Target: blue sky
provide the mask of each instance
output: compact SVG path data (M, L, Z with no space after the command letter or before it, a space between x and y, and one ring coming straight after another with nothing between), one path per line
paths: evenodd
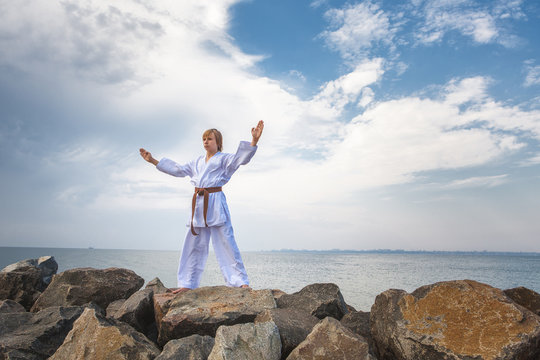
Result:
M267 123L260 147L252 162L238 171L225 189L240 250L299 249L363 249L539 251L540 119L540 6L536 1L238 1L96 1L53 1L0 2L0 173L2 180L0 211L0 246L14 246L179 249L184 238L192 190L188 180L168 177L140 159L137 148L145 147L158 158L166 156L185 163L203 152L200 137L206 128L217 127L225 134L225 152L234 152L238 141L250 138L250 129L261 118Z

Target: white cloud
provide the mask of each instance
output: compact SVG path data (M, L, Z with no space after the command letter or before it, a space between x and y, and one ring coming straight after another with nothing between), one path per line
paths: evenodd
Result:
M531 60L529 60L525 62L525 67L526 77L523 86L528 87L536 85L540 85L540 65L534 65L534 62Z
M458 31L463 35L471 38L475 42L480 44L493 43L499 43L504 46L513 47L519 40L502 25L503 20L511 18L516 19L525 16L521 10L521 1L514 1L510 2L500 1L485 7L475 2L459 1L432 0L414 5L419 7L423 22L417 34L417 40L421 43L426 44L441 41L446 33L450 31Z
M519 164L519 165L523 167L534 166L540 164L540 153L536 155L521 161Z
M374 44L381 43L391 46L395 30L391 26L388 15L376 4L369 1L365 1L354 5L348 5L341 9L332 9L326 12L326 16L335 30L329 30L325 31L320 35L326 42L329 47L339 52L344 59L353 60L366 54L367 52Z
M486 176L472 177L465 179L454 180L442 188L453 189L458 189L480 187L486 187L490 188L494 187L499 186L508 182L508 174L502 174L504 175Z

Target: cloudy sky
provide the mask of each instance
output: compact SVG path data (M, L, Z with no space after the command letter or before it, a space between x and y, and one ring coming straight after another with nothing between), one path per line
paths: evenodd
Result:
M301 249L363 249L540 251L540 3L534 0L477 1L457 0L363 1L217 0L207 1L93 0L0 0L0 195L0 246L79 247L153 249L179 249L186 231L192 188L187 179L165 176L139 157L138 147L145 147L158 159L165 156L183 163L203 153L201 133L212 126L223 131L225 152L234 152L240 139L250 140L250 129L261 118L267 124L256 155L248 166L242 167L225 188L240 250Z

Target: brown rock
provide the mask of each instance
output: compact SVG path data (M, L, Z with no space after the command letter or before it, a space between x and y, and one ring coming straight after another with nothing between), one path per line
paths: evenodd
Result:
M4 300L9 299L17 302L29 310L46 286L42 279L42 271L38 268L32 265L28 265L26 266L18 266L12 269L9 267L0 272L0 300Z
M153 300L153 289L145 289L136 292L127 299L112 317L123 322L127 323L136 329L136 330L144 333L147 327L154 321Z
M127 299L120 299L112 302L107 306L106 311L106 316L109 317L114 317L115 313L120 309L126 300Z
M214 345L214 338L207 336L194 335L179 339L169 341L164 347L162 353L154 360L206 360L211 352Z
M204 287L192 290L179 294L159 294L154 296L154 306L157 326L159 331L158 344L163 345L170 340L196 334L214 336L218 327L222 325L232 325L240 323L253 322L258 313L271 308L275 308L275 302L270 290L255 290L222 286Z
M351 311L344 315L340 322L343 325L353 332L363 337L368 343L370 347L370 353L374 354L374 346L373 339L371 335L370 322L370 312L355 311Z
M4 300L0 301L0 313L11 313L26 312L25 308L21 305L13 300L7 299L8 300Z
M278 308L295 308L306 311L320 319L330 316L340 320L348 311L347 307L338 286L331 283L319 283L309 285L300 290L300 291L290 295L286 294L279 297L276 301Z
M360 336L352 332L335 319L331 317L327 317L314 327L313 330L301 344L290 353L286 360L326 360L328 359L373 360L373 358L369 353L369 347L367 342Z
M502 291L515 302L520 305L528 309L537 315L540 315L540 294L534 291L524 287L519 287L515 288L509 289Z
M501 291L485 284L469 280L442 282L422 287L409 294L402 290L388 290L378 295L371 310L371 330L380 360L389 359L512 359L519 360L540 358L540 318L509 300Z
M152 289L154 294L160 294L164 293L171 292L171 290L164 286L160 279L156 277L150 281L149 281L145 287L145 289Z
M303 311L294 308L282 309L274 309L266 310L258 315L255 320L255 323L272 321L278 327L282 348L282 354L281 358L284 359L289 355L291 351L299 345L308 335L319 321L319 319Z
M217 331L215 340L215 344L207 360L241 360L245 359L254 360L279 360L281 355L281 345L277 326L271 322L237 324L232 326L221 326Z
M93 309L87 308L73 325L73 328L66 337L63 343L49 360L79 359L80 360L106 360L111 359L142 360L153 359L160 354L159 349L149 340L142 334L136 331L128 325L122 322L106 318L102 316Z
M0 313L0 359L45 359L53 354L62 343L64 339L72 327L74 322L80 315L83 311L83 307L52 307L43 310L37 313L22 312L16 313Z
M59 306L82 305L93 301L99 306L104 309L113 301L120 299L125 299L129 297L143 285L144 280L132 271L127 269L112 268L104 269L82 268L78 268L65 271L54 276L51 283L34 304L31 311L35 312L50 306Z

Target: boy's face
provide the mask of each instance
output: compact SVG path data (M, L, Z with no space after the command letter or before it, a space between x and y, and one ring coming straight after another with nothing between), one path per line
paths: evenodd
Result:
M216 141L215 136L213 133L209 133L208 135L203 137L203 145L205 149L207 152L212 154L216 153L218 149Z

